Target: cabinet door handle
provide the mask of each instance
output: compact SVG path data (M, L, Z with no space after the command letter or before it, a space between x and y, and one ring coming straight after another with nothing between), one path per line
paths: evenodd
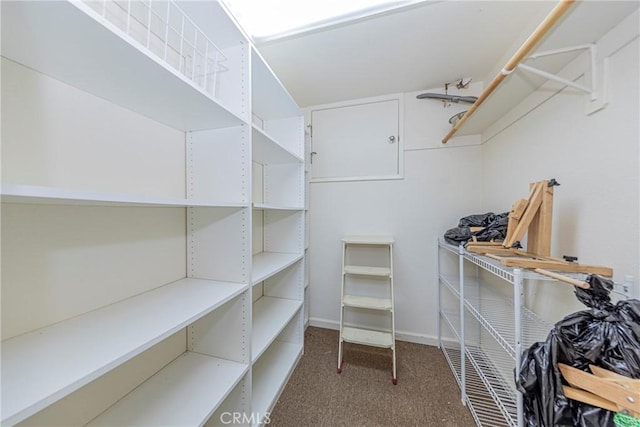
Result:
M388 137L388 142L389 144L393 144L395 142L396 138L397 137L393 136L394 135Z

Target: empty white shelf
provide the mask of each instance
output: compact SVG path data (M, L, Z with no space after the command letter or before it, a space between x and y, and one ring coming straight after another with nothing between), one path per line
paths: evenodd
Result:
M345 265L344 270L345 274L371 276L388 277L392 274L390 268L379 267L361 266L349 265Z
M355 307L371 309L380 310L392 310L392 303L391 299L387 298L382 298L362 296L352 295L345 295L343 298L343 305L351 307Z
M91 422L90 426L146 426L159 425L202 426L211 415L248 371L247 365L192 352L186 352L153 376Z
M299 116L304 115L286 89L271 70L259 53L252 46L251 53L252 99L252 107L253 113L262 119L267 120Z
M40 2L5 2L2 6L2 32L12 36L3 38L2 49L3 56L70 85L182 131L218 128L243 124L244 120L229 110L163 61L147 51L143 50L128 36L84 4L64 1Z
M304 207L286 206L277 205L261 203L253 203L253 209L258 210L283 210L298 211L305 210Z
M74 190L54 187L24 185L2 184L1 202L8 203L43 204L97 206L128 206L153 207L249 207L247 202L199 201L176 198L156 197L150 196Z
M276 341L264 354L254 366L252 373L252 413L258 413L262 415L271 410L289 378L298 360L302 354L302 344L293 343L280 341Z
M394 346L391 332L384 332L344 326L342 333L342 339L346 342L379 347L390 348Z
M302 301L291 300L264 296L258 300L253 305L252 359L254 363L275 339L299 310L302 305Z
M137 355L220 306L245 290L247 285L194 279L183 279L110 305L2 342L2 424L11 425L19 422Z
M270 252L262 252L253 256L253 263L252 284L256 284L283 270L303 258L303 254Z
M354 235L352 236L346 236L342 238L342 241L348 244L378 245L388 245L394 243L394 238L390 236L362 236Z
M262 130L254 125L252 127L252 141L253 145L252 150L252 160L261 164L274 164L297 163L303 163L304 159L298 156L286 149Z

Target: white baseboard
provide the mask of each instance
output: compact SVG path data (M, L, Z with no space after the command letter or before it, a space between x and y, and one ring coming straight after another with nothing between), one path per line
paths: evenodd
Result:
M436 336L427 335L410 332L396 330L396 339L402 341L433 346L438 346L438 341ZM318 318L309 318L309 326L317 327L326 329L339 330L339 322L331 320ZM359 326L350 324L346 326L358 327Z

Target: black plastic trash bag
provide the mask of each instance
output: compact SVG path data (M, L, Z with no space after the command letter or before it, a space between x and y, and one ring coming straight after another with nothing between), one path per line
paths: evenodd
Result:
M508 222L508 213L496 214L490 212L485 214L481 214L471 215L461 218L457 227L447 230L444 235L444 240L451 244L457 245L466 243L474 237L479 241L505 240ZM471 232L470 227L484 227L482 230Z
M460 219L458 225L460 227L487 227L491 223L492 223L496 215L492 212L484 214L476 214L467 216Z
M640 301L634 299L612 303L609 296L614 282L592 274L587 279L591 289L575 288L576 297L590 309L569 315L555 325L544 342L535 344L524 352L516 383L519 391L523 392L525 425L532 427L554 427L558 426L575 427L601 427L614 426L613 419L615 413L566 398L562 390L563 380L557 364L563 363L588 372L588 366L592 364L632 378L640 378Z

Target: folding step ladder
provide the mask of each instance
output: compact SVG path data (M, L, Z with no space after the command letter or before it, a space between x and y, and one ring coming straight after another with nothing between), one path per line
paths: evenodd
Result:
M393 247L394 239L390 236L345 236L342 240L342 276L341 297L340 330L337 373L341 374L343 363L343 344L346 342L391 349L393 362L392 373L392 383L397 385L396 366L393 274ZM389 312L390 318L390 330L368 329L344 325L345 309L354 308ZM363 247L378 250L382 250L388 253L388 266L382 266L354 265L348 260L350 251L353 251L357 247ZM387 294L383 296L366 296L347 292L348 281L356 276L372 279L386 278L385 285L387 293L377 288L375 294ZM380 287L379 280L372 280L372 284L366 284L366 286Z

